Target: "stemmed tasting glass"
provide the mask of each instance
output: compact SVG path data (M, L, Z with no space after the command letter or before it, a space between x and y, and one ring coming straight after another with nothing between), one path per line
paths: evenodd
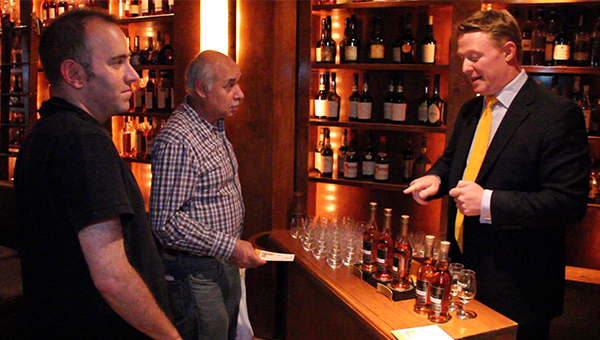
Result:
M459 275L458 283L459 289L458 296L463 304L463 308L457 313L457 317L462 320L465 320L474 318L478 315L473 311L468 311L464 309L464 306L475 297L476 293L476 276L474 271L467 269L462 269Z
M291 218L290 229L290 233L293 238L296 239L300 236L301 233L304 228L305 219L301 216L295 216Z
M449 266L449 272L451 276L451 288L450 292L451 296L451 300L457 296L459 290L458 283L460 272L464 269L464 265L460 263L451 263ZM461 307L461 305L455 301L451 301L449 305L448 310L450 312L458 311Z

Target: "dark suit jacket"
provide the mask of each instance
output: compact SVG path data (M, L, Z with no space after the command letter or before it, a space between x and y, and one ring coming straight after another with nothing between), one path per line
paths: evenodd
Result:
M478 282L476 299L519 323L528 323L557 316L562 313L564 289L564 239L566 226L581 220L587 209L586 199L589 188L590 161L589 148L582 111L574 102L557 96L529 78L510 106L489 147L476 182L484 188L493 190L491 201L492 224L479 224L479 216L464 218L464 254L461 254L454 239L454 223L457 207L450 197L448 220L448 238L452 244L450 256L453 262L462 262L466 268L475 270ZM459 112L452 137L444 153L428 173L440 176L442 183L437 197L445 196L461 180L484 100L482 96L467 101Z

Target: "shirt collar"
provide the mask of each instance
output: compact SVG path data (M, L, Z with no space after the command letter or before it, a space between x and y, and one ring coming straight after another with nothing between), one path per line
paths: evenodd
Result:
M506 108L510 107L512 102L527 80L528 76L523 68L521 71L514 79L495 95L499 103L503 105Z
M98 126L102 127L102 124L94 117L84 110L77 106L62 98L58 97L53 97L48 100L42 103L42 104L38 111L41 117L49 116L55 114L64 113L68 113L73 114L84 121L92 123Z
M183 108L182 112L192 120L196 125L200 126L200 128L205 129L209 131L215 131L221 133L225 133L225 124L224 119L219 119L216 126L210 123L205 119L200 116L192 107L189 103L189 95L186 95L182 104L182 108Z

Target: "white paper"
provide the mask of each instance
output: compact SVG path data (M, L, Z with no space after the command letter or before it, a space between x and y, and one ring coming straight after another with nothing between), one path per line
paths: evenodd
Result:
M293 254L278 253L262 250L256 249L257 254L263 259L267 261L275 261L290 262L294 261L295 255Z
M446 333L437 325L430 325L432 326L427 326L397 330L393 330L392 333L397 339L402 340L452 340L452 338Z

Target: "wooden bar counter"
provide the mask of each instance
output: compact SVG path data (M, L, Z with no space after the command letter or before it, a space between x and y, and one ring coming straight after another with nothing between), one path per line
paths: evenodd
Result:
M280 263L287 271L286 339L396 339L391 330L433 325L425 316L413 312L414 299L394 302L371 286L353 274L347 266L334 269L328 266L324 258L318 260L310 253L303 249L300 241L292 238L287 230L278 230L271 233L270 242L278 251L296 254L294 263ZM515 339L517 328L516 323L475 300L467 304L467 309L475 311L478 316L474 319L462 321L454 316L448 323L438 325L454 339L495 339L502 340Z

